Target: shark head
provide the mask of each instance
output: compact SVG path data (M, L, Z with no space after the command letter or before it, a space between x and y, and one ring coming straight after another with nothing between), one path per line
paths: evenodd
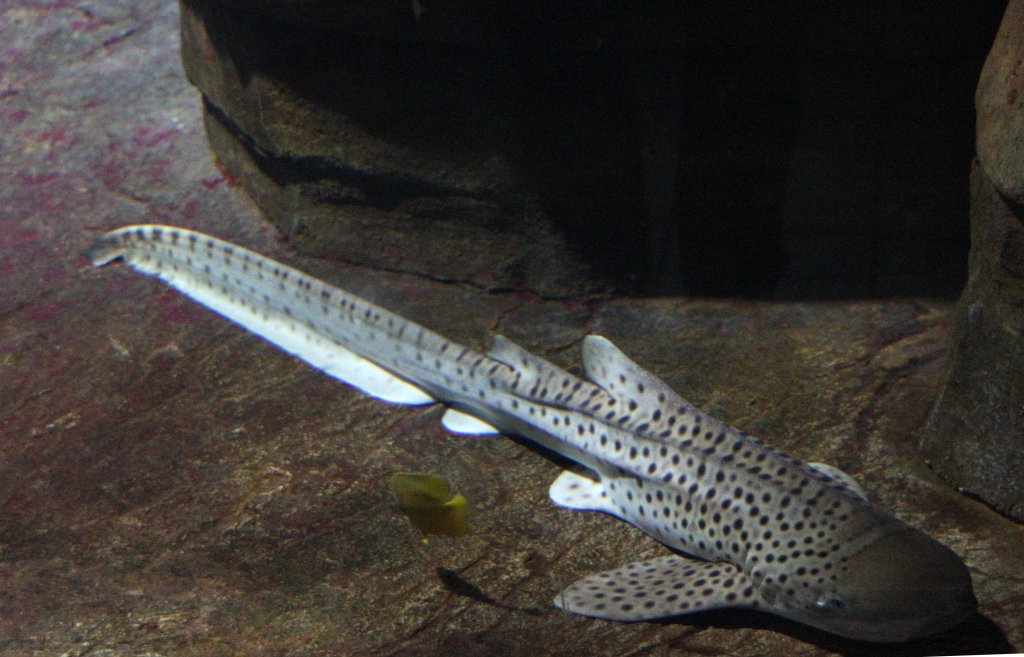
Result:
M817 592L818 597L796 613L785 614L797 620L842 636L870 641L899 642L941 631L958 623L975 612L977 605L968 568L953 551L918 530L900 523L880 529L877 536L861 549L845 557L832 584Z

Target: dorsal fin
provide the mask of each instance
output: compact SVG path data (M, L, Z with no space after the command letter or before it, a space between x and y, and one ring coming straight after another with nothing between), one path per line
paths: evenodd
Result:
M657 377L643 368L627 356L607 338L597 335L589 335L584 338L582 348L582 357L584 369L589 379L616 397L625 396L636 398L642 396L657 400L660 394L668 401L682 401L678 394Z
M519 371L529 370L539 372L552 368L558 368L554 364L530 352L503 335L494 335L490 349L487 354L491 358L498 360Z
M586 382L551 362L526 350L502 335L496 335L487 356L504 363L517 372L517 377L513 391L524 398L544 403L558 403L567 404L577 392Z
M820 462L809 462L807 465L843 485L863 500L867 500L865 493L858 483L852 476L836 467Z
M701 414L660 379L634 362L609 340L599 335L588 335L583 340L582 353L583 365L588 378L602 388L615 400L614 409L617 421L624 428L661 440L666 428L673 428L663 424L664 418L684 411L692 414L693 418L699 418Z

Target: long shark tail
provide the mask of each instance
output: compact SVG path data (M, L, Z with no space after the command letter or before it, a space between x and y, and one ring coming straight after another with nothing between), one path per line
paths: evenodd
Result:
M195 300L326 373L384 401L405 404L426 404L436 399L418 385L391 370L356 353L355 346L364 354L375 341L386 342L393 334L418 331L427 334L425 329L336 287L249 250L194 231L162 225L134 225L111 231L103 236L83 254L99 267L120 259L133 269L159 278ZM392 339L390 351L396 350Z

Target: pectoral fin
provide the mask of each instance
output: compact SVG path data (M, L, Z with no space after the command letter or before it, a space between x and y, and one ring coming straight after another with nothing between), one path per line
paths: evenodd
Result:
M619 621L640 621L671 617L692 612L731 607L756 607L755 590L747 576L735 566L726 562L707 562L674 555L629 564L620 568L585 577L564 590L554 601L556 606L581 615Z

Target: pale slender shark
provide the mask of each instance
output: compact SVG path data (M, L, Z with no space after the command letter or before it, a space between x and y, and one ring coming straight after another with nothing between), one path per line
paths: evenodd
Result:
M603 337L591 334L582 341L584 380L497 335L487 354L472 350L352 294L244 248L189 230L167 226L137 225L108 232L85 253L97 267L121 258L135 270L159 277L192 298L332 376L385 401L402 404L445 404L444 426L457 433L505 433L525 437L580 464L580 472L565 470L550 487L550 499L565 508L603 511L631 523L673 550L672 554L588 576L565 589L553 602L559 607L586 616L623 621L652 620L719 608L756 608L846 637L875 641L901 641L947 629L974 613L977 605L968 568L954 552L922 532L873 507L850 476L827 465L805 463L702 413Z

